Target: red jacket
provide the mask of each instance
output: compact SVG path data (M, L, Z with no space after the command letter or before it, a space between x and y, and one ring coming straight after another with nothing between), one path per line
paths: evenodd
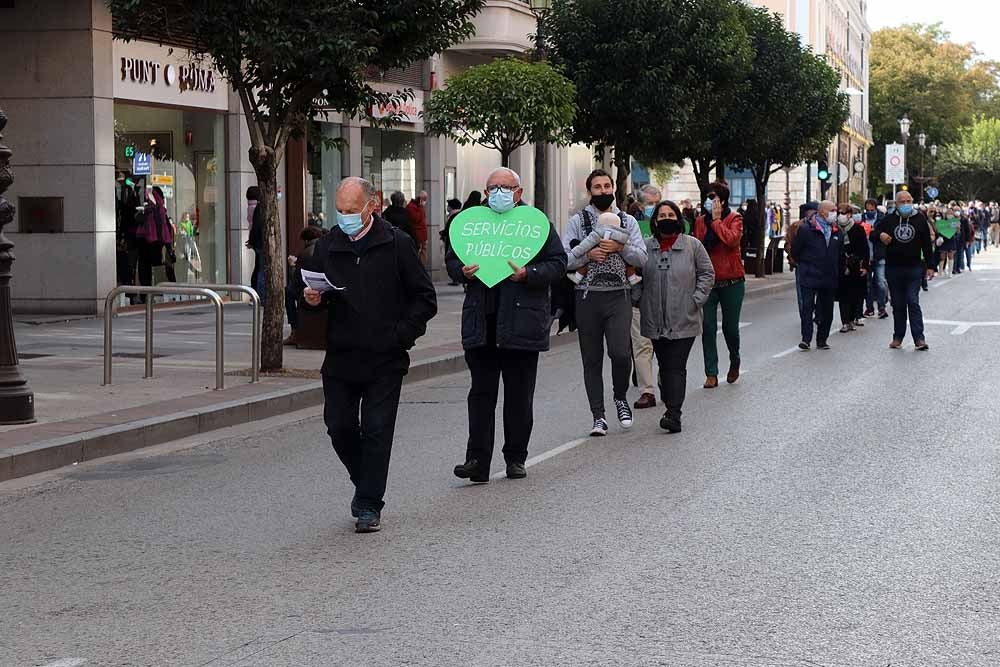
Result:
M743 227L742 216L737 212L730 212L730 214L715 224L714 230L720 241L709 253L716 274L715 278L717 282L741 278L745 276L740 244L742 239ZM703 216L696 218L693 235L701 241L704 241L707 230Z
M425 207L416 202L416 200L412 200L406 207L410 217L411 223L415 238L414 239L418 248L426 244L428 237L428 233Z

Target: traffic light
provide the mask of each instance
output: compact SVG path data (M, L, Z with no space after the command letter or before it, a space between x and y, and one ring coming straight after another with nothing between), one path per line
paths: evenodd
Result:
M819 180L825 183L829 181L830 177L830 172L828 164L826 160L819 160L817 167L817 176Z

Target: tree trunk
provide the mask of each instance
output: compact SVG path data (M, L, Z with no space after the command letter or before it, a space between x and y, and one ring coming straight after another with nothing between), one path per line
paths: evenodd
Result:
M510 158L513 151L501 151L502 167L510 168Z
M700 159L691 159L692 168L698 185L701 199L703 201L707 192L709 181L709 173L712 169L712 165L709 159Z
M284 286L285 273L277 193L277 157L272 147L250 148L249 155L256 174L261 197L257 205L262 208L264 245L263 261L264 281L264 292L261 296L264 306L261 349L261 370L267 371L280 370L283 364Z
M534 165L535 171L534 194L534 207L544 213L546 205L547 144L541 143L535 144L535 152Z
M716 162L715 169L716 175L716 180L725 180L725 163L720 160Z
M757 247L756 268L755 275L759 278L765 277L766 273L765 268L766 247L765 243L767 236L766 222L767 218L765 205L767 184L769 177L769 166L763 176L759 176L755 171L754 175L757 204Z
M631 157L627 152L623 152L619 155L617 147L615 153L615 162L617 171L616 178L616 201L619 207L623 209L626 199L628 189L631 184Z

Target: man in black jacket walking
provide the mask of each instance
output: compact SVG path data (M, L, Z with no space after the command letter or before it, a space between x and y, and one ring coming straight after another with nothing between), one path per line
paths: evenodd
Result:
M357 488L351 506L358 533L379 531L395 424L403 378L409 370L409 350L426 331L426 324L437 313L436 292L425 268L419 260L413 240L389 226L375 212L379 204L378 193L371 183L355 176L342 181L336 193L338 226L316 243L313 255L302 268L323 273L334 288L321 292L308 287L303 294L310 307L325 307L328 313L327 346L322 372L325 401L324 417L334 448Z
M929 223L926 217L913 206L913 199L909 192L901 191L896 195L894 212L886 216L877 226L878 240L884 245L886 254L886 274L893 309L894 331L890 349L899 349L905 336L908 317L915 348L925 352L929 347L925 340L922 311L919 301L921 279L925 276L932 278L935 273L933 266L933 247Z
M445 261L452 280L468 285L462 315L462 336L466 361L471 373L471 388L468 396L469 436L465 463L455 467L454 475L477 483L488 483L495 438L495 414L501 375L504 383L504 455L507 477L514 480L526 477L525 463L533 422L533 402L539 352L548 350L551 326L550 305L550 286L563 278L566 271L567 257L557 232L550 223L547 241L538 255L521 268L510 262L514 274L491 289L475 278L479 265L465 265L450 247ZM519 204L523 193L518 175L510 169L500 168L490 173L486 186L489 207L501 214Z

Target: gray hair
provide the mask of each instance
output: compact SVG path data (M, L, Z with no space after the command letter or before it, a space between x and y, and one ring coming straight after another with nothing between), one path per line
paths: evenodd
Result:
M490 172L487 178L487 184L493 177L493 176L499 173L506 173L511 175L514 179L519 188L521 184L520 176L514 171L506 167L499 167Z
M639 192L644 196L649 195L647 196L655 197L658 202L662 198L662 194L661 190L657 187L651 184L645 184L639 188Z
M379 196L378 191L372 183L367 180L360 177L352 176L343 179L339 187L343 187L349 184L357 185L361 186L367 199L374 200L379 200Z
M390 196L390 200L393 206L401 207L405 206L406 202L406 198L404 193L400 191L394 191Z

